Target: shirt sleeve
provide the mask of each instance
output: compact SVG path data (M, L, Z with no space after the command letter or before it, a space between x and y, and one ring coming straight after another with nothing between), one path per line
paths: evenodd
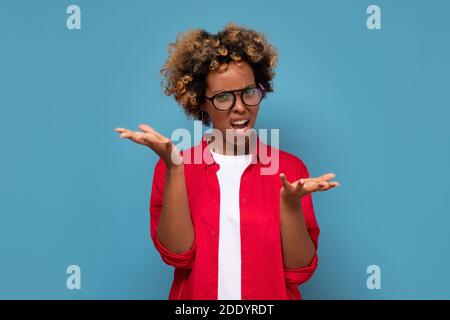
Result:
M315 216L311 193L301 198L302 209L308 232L315 248L314 255L309 265L302 267L289 269L285 268L284 271L285 278L288 285L298 286L304 283L310 279L318 266L318 257L317 253L318 245L318 239L320 231ZM300 165L297 171L297 175L296 180L303 178L309 178L310 176L306 165L300 160Z
M165 178L165 173L166 169L163 161L159 159L155 166L150 201L150 234L155 247L161 256L162 260L168 265L180 268L190 269L194 260L197 243L196 237L194 235L194 241L191 248L181 253L175 253L167 249L159 240L157 236L157 229L159 222L163 203L163 199Z

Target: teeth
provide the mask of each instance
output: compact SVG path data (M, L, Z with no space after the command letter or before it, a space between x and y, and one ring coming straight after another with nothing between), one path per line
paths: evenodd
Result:
M236 125L240 125L245 123L249 120L240 120L232 122L232 124Z

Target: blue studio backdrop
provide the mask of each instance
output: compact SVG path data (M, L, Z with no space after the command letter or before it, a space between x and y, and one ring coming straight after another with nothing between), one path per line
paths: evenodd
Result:
M179 32L197 27L216 32L231 21L263 32L280 53L274 84L275 91L262 103L256 128L280 128L280 148L303 158L312 176L334 171L341 186L326 192L313 194L315 211L321 231L319 242L319 267L311 280L300 288L305 299L450 299L449 212L447 203L450 155L447 123L449 118L450 1L362 0L316 1L208 1L42 0L38 1L0 0L0 121L1 125L0 176L0 299L167 299L174 270L163 263L151 241L149 229L149 203L153 171L157 156L149 149L118 138L115 128L121 126L134 129L141 123L148 123L167 136L176 128L193 129L193 121L187 118L173 99L165 96L160 85L159 70L168 55L167 48ZM69 287L70 266L78 266L81 276L80 289ZM72 4L80 10L80 28L69 28ZM380 26L371 25L372 6L377 7ZM379 282L375 288L368 283L376 270Z

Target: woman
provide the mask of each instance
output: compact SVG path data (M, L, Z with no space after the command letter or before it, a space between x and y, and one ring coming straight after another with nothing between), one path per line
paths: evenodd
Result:
M140 132L117 127L120 136L150 147L160 158L155 167L150 204L151 236L155 246L164 261L175 268L169 299L302 299L297 286L307 281L317 267L317 250L319 230L314 214L311 193L328 190L338 185L337 181L328 181L336 176L330 172L317 178L310 178L307 168L300 158L261 142L253 130L261 102L267 92L272 92L272 81L278 54L262 33L230 23L219 34L211 34L203 30L193 30L182 34L170 45L169 56L161 71L165 79L165 93L173 96L187 114L207 125L211 123L215 131L214 139L205 135L197 146L180 152L170 140L146 124L139 125ZM262 159L263 147L268 155L275 154L277 165L274 174L262 174L267 165ZM201 161L192 161L195 154L201 154Z

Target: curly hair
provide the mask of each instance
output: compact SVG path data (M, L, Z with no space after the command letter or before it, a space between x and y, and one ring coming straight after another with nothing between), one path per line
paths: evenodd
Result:
M200 109L200 105L204 102L204 93L207 85L206 80L209 72L215 70L222 72L226 70L229 62L241 63L243 60L251 66L254 73L256 82L262 85L266 92L273 92L272 80L275 75L274 69L278 60L277 49L268 43L264 35L256 31L229 22L224 29L216 34L212 34L202 29L191 30L178 34L175 42L169 44L169 55L167 60L160 71L163 78L162 84L164 88L164 93L168 96L173 95L178 104L182 107L187 115L202 121L206 125L210 125L210 120L207 114Z

